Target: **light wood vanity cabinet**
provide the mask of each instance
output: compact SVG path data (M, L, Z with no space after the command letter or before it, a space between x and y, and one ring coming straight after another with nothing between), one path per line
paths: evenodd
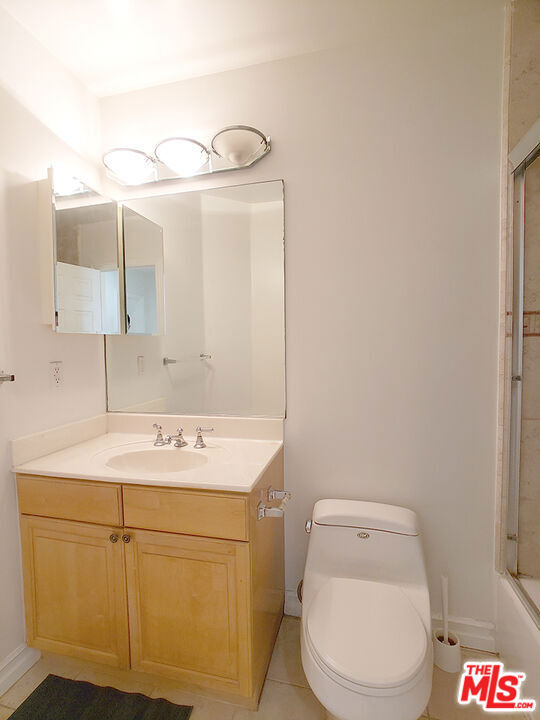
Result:
M129 667L129 651L126 584L125 580L123 542L110 542L110 536L120 537L122 529L22 515L21 520L27 637L29 645L45 650L121 667Z
M241 692L247 693L249 661L248 633L249 583L250 568L249 547L246 543L136 530L126 548L132 668L150 673L167 674L170 667L178 669L178 676L196 684L203 678L212 687L218 689L229 683L238 684ZM171 643L171 632L177 633L177 641Z
M283 520L275 518L256 519L257 506L269 486L283 488L283 455L281 451L250 494L128 485L18 475L28 645L124 668L164 675L256 708L283 611L284 589L283 552Z

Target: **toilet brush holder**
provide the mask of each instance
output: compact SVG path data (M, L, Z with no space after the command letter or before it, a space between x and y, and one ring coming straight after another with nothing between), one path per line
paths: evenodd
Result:
M461 657L461 646L458 636L451 632L448 632L448 644L444 640L444 630L440 628L434 631L433 639L434 647L434 661L437 666L445 672L454 673L460 672L462 668Z

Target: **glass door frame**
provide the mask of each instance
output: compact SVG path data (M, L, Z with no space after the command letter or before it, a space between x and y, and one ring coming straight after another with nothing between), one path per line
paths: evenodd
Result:
M508 490L506 508L505 565L506 570L520 590L519 594L532 611L534 605L519 583L518 566L520 466L522 405L523 340L524 255L525 249L525 194L526 170L540 155L540 119L520 141L509 155L510 175L509 187L513 190L511 228L512 236L510 244L512 267L512 301L511 314L512 320L511 387L508 470ZM535 619L538 624L538 614L534 613Z

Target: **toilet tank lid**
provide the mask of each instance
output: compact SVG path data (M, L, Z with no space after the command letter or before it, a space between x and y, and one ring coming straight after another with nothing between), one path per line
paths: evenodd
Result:
M419 525L416 513L409 509L393 505L355 500L326 499L315 502L312 519L317 525L342 526L378 530L413 536L419 535Z

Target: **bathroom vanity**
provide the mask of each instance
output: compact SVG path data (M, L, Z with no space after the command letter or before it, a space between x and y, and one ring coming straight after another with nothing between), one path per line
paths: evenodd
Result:
M13 441L20 513L28 645L117 667L163 675L254 708L257 704L282 616L284 603L283 492L283 419L285 412L284 253L283 181L275 181L228 188L157 195L118 202L105 198L79 180L65 188L61 174L51 171L40 187L44 231L42 241L45 263L43 318L58 333L104 334L108 414L82 422L83 430L67 426ZM211 439L187 435L185 444L179 426L210 425L216 429ZM153 422L177 429L177 436L150 435Z
M281 517L261 517L267 508L277 507L271 491L283 489L283 454L282 443L217 439L206 450L155 448L149 437L112 435L108 434L16 467L21 527L28 645L32 647L106 664L166 676L213 692L250 707L256 707L283 613L284 592L283 523ZM189 466L182 472L170 472L175 462ZM139 469L130 472L129 455ZM193 456L202 460L193 468ZM157 471L150 469L155 458Z

